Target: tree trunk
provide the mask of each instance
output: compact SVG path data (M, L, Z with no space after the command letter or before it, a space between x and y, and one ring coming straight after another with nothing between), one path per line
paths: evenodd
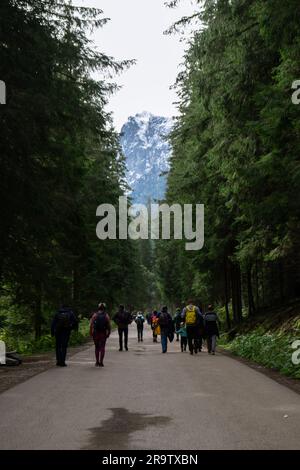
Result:
M262 263L261 272L261 281L262 297L262 306L264 307L266 306L265 297L265 292L264 275L264 266Z
M225 296L225 306L226 318L227 328L230 329L231 327L231 322L229 308L229 289L228 271L227 260L225 257L224 262L224 276Z
M255 280L256 296L256 307L258 311L259 309L259 304L260 306L259 297L259 284L258 267L258 262L256 258L255 276Z
M231 262L231 280L232 298L232 302L234 322L239 324L242 320L242 310L241 287L241 273L239 265Z
M247 270L247 283L248 303L248 313L249 317L254 316L255 314L255 307L253 294L252 281L252 268L250 265Z
M279 278L280 296L280 301L282 305L283 303L285 298L284 291L284 270L283 263L281 260L279 263Z
M37 287L37 294L34 307L35 310L34 315L34 321L35 339L39 339L41 337L42 321L42 286L40 282Z
M237 306L238 322L240 323L242 320L242 291L241 276L241 272L240 267L237 263L236 267L237 285Z

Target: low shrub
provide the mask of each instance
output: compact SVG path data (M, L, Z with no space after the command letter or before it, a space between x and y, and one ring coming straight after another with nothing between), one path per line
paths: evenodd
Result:
M224 348L239 356L243 357L270 368L277 370L283 374L292 377L300 379L300 365L293 364L292 359L292 355L294 351L292 348L292 344L297 338L290 336L292 335L265 332L258 328L250 333L241 335L237 335L235 339L229 343L223 340L222 343Z
M35 340L32 336L28 335L20 336L21 335L12 336L9 330L4 328L0 330L0 340L5 341L7 350L14 350L23 355L29 355L34 353L45 352L49 351L54 350L55 346L55 338L52 338L50 334L46 334L42 335L40 339ZM74 331L71 334L69 345L72 346L76 346L84 343L89 335L89 321L86 319L82 319L79 326L78 332Z

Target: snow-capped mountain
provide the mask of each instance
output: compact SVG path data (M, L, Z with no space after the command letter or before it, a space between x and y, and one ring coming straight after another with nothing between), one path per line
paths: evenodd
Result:
M172 127L172 119L153 115L147 112L144 112L129 118L122 128L121 133L121 143L126 160L127 168L127 181L132 191L131 195L134 203L140 203L147 204L151 198L152 201L164 198L166 187L166 175L161 174L169 170L170 146L166 138L170 132Z

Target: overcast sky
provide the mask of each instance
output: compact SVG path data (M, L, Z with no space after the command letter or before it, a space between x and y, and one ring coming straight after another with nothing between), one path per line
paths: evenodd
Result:
M164 0L76 0L76 4L101 8L104 12L104 16L112 19L109 23L95 33L94 40L100 50L119 59L136 59L137 63L115 80L123 89L110 99L109 110L113 111L115 125L118 131L130 115L134 115L139 112L148 111L154 114L165 116L171 116L176 114L176 108L173 103L176 99L175 91L169 88L175 81L184 52L185 44L180 41L180 36L167 36L162 33L178 19L194 12L192 0L182 0L180 5L176 10L164 7Z

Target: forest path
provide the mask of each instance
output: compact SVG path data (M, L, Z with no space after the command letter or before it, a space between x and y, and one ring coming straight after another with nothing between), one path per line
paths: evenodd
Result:
M146 328L144 343L137 343L135 327L130 330L129 352L119 352L116 331L109 339L104 369L95 368L93 348L88 348L72 357L67 368L52 368L9 390L0 395L0 449L9 449L206 449L300 449L300 395L241 363L223 355L209 356L206 352L193 356L180 352L179 342L169 345L168 354L162 354L160 344L153 344L149 327Z

